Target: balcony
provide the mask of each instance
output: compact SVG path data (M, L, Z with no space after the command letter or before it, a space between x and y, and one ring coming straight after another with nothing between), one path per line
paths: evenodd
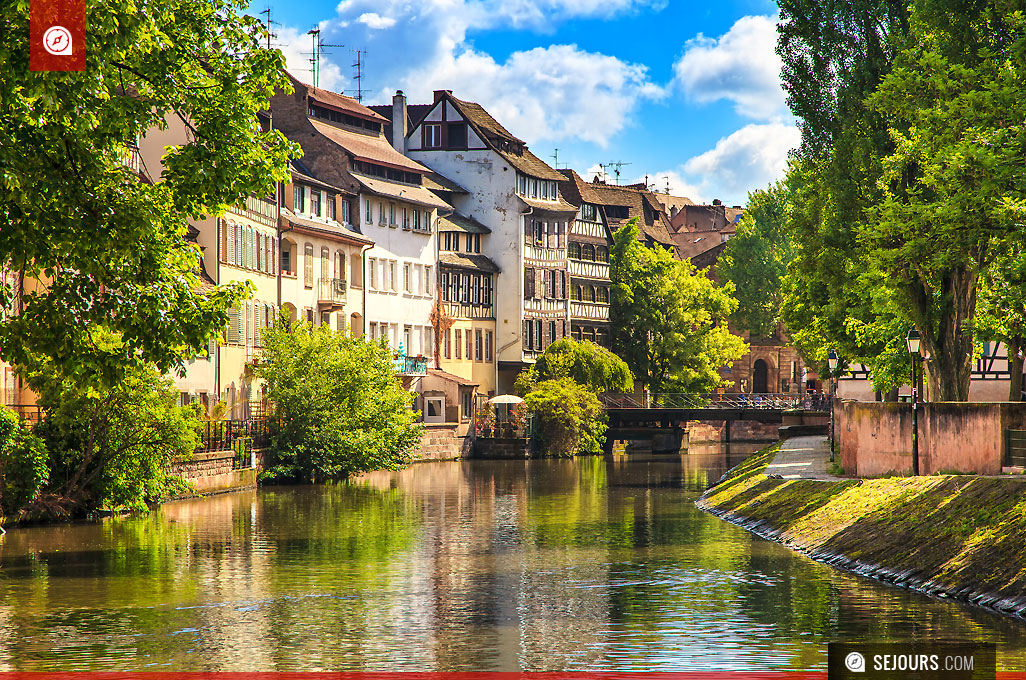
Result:
M493 305L483 305L467 304L451 302L445 302L443 305L446 314L454 318L463 319L494 319Z
M338 308L344 305L346 301L346 292L347 288L345 279L331 278L322 278L318 280L318 305L323 311L329 308Z
M415 357L400 355L395 360L395 369L398 374L405 376L423 376L427 374L427 369L428 359L425 357Z
M568 267L571 276L576 276L597 279L602 279L609 280L610 276L610 267L608 263L576 260L568 260Z
M564 299L538 298L526 298L524 302L525 311L531 313L548 318L565 318L568 307L568 301Z
M524 259L550 263L557 263L565 261L566 257L566 252L565 247L554 247L550 248L539 245L525 245Z

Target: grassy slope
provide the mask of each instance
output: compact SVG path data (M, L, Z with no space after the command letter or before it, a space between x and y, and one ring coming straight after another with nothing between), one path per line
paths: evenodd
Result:
M911 578L933 583L950 593L968 589L1015 597L1026 592L1026 483L1020 478L984 478L942 475L913 478L898 477L834 482L769 479L763 473L776 450L776 445L754 455L732 471L728 479L705 494L702 506L735 519L763 521L763 528L779 532L778 539L790 546L814 555L839 554L863 563L908 573Z

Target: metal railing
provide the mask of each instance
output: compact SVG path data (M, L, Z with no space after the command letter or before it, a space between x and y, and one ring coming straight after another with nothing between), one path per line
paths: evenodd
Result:
M41 421L43 417L42 411L40 405L8 404L3 407L13 411L25 420L34 425Z
M279 427L279 419L269 416L261 416L246 420L228 420L206 421L202 423L200 445L196 452L234 451L234 468L239 469L252 467L252 453L254 449L268 447L272 435Z
M817 394L809 394L802 396L797 394L751 393L720 394L658 393L635 394L630 393L606 393L601 396L601 401L606 408L617 409L648 409L652 408L673 409L786 409L827 410L829 406L829 395Z
M427 369L428 359L406 356L400 356L395 359L395 369L397 373L404 375L426 375Z
M346 280L338 278L322 278L318 280L318 300L319 304L333 304L346 302Z

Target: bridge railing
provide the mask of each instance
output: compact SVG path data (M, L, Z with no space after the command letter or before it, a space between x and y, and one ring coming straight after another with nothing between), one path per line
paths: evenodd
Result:
M738 394L698 393L648 393L639 395L635 393L603 393L600 398L605 408L622 409L647 409L651 408L674 409L783 409L826 410L829 406L829 396L820 394L808 394L803 397L796 394L785 393L781 394L767 393L756 394L742 393Z

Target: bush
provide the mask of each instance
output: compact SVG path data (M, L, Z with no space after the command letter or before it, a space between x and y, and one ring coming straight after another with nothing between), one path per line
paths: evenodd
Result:
M535 385L542 381L569 378L595 392L629 392L633 390L634 377L626 363L612 352L590 341L578 341L571 338L565 338L552 343L538 359L532 367L518 375L514 388L518 394L523 395L533 390Z
M190 457L199 445L199 406L195 404L184 407L177 406L178 394L170 377L161 375L153 366L130 370L123 380L110 389L87 388L73 379L45 379L37 376L40 402L47 414L37 429L49 450L52 473L48 488L58 499L50 508L50 512L81 514L100 508L145 509L147 502L160 500L170 493L184 488L181 480L167 473L173 462Z
M0 516L14 516L23 508L34 500L47 482L49 474L48 455L41 439L32 433L27 423L14 412L5 408L0 408Z
M594 392L568 378L540 382L525 398L528 407L538 421L540 442L547 452L560 456L571 456L576 453L596 454L601 452L606 430L606 414Z
M283 322L264 332L264 348L257 374L266 379L269 397L283 424L272 440L273 465L266 471L265 478L305 481L344 479L352 473L381 469L397 469L411 461L413 449L420 443L423 425L416 422L419 414L410 408L414 395L404 390L395 372L393 353L384 345L334 332L324 326L310 327L306 322L289 327Z

